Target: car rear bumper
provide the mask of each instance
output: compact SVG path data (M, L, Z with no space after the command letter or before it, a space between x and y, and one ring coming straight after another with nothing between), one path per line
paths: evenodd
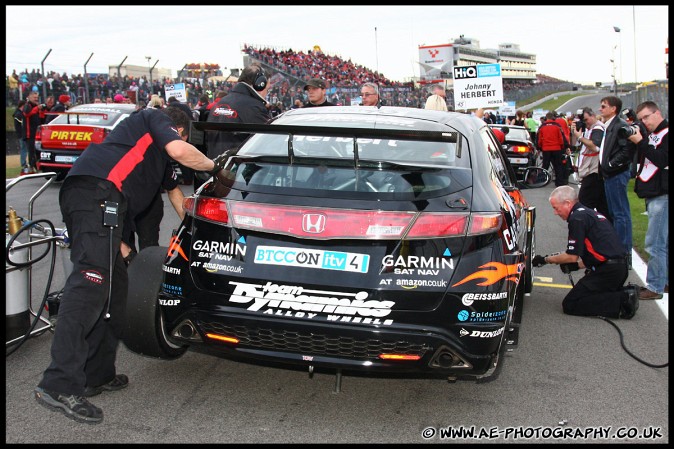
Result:
M480 378L491 369L498 351L493 350L485 354L476 354L467 349L465 342L440 329L408 325L392 328L377 326L335 325L313 322L292 321L263 317L251 318L232 313L215 313L211 310L201 312L193 310L181 316L167 332L171 339L180 344L187 343L196 349L211 353L218 353L299 365L383 372L413 372L421 374ZM487 325L496 335L493 341L498 342L503 331L503 322L494 322Z

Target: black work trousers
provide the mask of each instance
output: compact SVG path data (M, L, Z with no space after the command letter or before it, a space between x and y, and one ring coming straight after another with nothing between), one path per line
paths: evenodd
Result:
M66 281L60 304L51 350L51 363L45 371L39 386L47 390L68 395L82 395L86 386L97 387L110 381L116 376L115 365L117 347L122 334L128 283L126 268L120 252L122 229L127 206L122 194L108 181L87 176L73 176L66 178L62 186L59 198L62 214L71 239L71 259L74 268ZM101 205L106 201L113 201L119 204L118 228L113 228L111 244L110 237L111 228L103 226L103 209ZM110 306L111 320L104 320L110 282L110 250L112 246L113 260L112 292Z
M552 164L555 176L555 186L568 185L568 178L564 170L563 160L564 154L564 150L560 150L550 151L542 151L543 160L542 161L543 168L547 169Z
M579 280L563 300L562 305L564 314L583 316L601 316L609 318L618 318L623 301L627 300L627 294L622 288L628 276L627 263L622 264L603 264L598 266L593 270L588 270L586 275Z
M612 219L609 213L605 192L603 178L597 173L590 173L581 180L580 188L578 194L578 199L580 203L588 207L596 210L612 222Z
M158 191L148 208L136 216L135 220L136 232L138 240L138 253L149 246L159 246L159 242L160 226L163 218L164 210L164 204L161 192ZM135 247L135 242L133 242Z

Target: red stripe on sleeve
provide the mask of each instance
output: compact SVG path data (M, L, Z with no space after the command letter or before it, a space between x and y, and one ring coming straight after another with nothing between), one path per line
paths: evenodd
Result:
M120 192L122 191L122 183L131 172L144 158L147 149L153 141L151 134L147 133L137 141L135 146L129 150L113 168L108 175L107 179L115 184L115 185Z

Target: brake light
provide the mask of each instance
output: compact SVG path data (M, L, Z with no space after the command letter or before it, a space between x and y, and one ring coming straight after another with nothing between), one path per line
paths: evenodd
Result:
M438 237L461 236L465 234L468 221L468 213L422 213L417 220L408 234L407 238L425 238Z
M214 198L197 198L190 196L183 199L183 209L185 213L195 217L233 227L287 235L302 238L325 239L417 239L463 236L467 233L470 214L466 212L450 212L444 213L430 212L361 210L320 208L274 205L223 200ZM473 224L476 233L485 233L500 228L500 214L493 217L486 215Z
M528 153L530 152L530 148L528 146L520 145L513 145L510 150L516 153Z
M498 231L501 227L502 213L473 213L471 217L468 233L468 235L477 235L486 234Z
M41 141L42 125L38 125L38 126L35 137L35 141Z
M194 216L225 224L230 224L229 215L227 208L227 202L216 198L199 198L196 202L194 212Z
M195 197L193 196L187 196L189 197L184 197L182 205L183 211L187 214L194 217Z

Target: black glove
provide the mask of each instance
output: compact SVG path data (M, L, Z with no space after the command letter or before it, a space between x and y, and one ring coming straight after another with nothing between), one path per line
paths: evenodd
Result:
M537 255L533 258L532 263L534 267L540 267L547 264L546 260L545 262L545 257L548 257L546 256Z
M580 268L578 262L573 262L575 263L564 263L560 264L560 268L563 273L568 274L573 271L578 271Z
M212 170L208 172L211 176L213 176L220 172L225 166L228 159L231 153L227 151L213 158L214 166Z

